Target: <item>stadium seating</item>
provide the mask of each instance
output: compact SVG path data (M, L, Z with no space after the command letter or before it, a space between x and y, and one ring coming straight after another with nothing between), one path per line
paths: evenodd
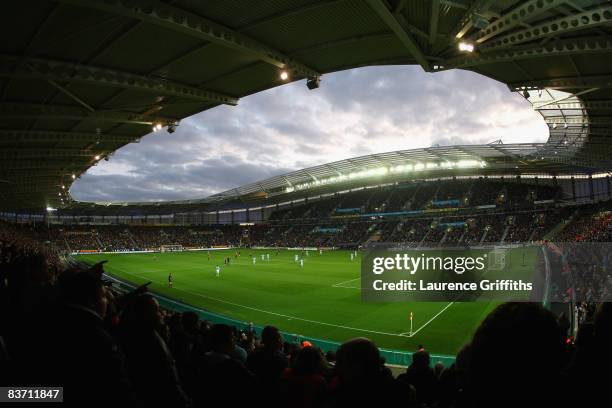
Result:
M403 375L394 378L375 345L367 339L348 340L334 353L323 354L316 345L285 342L277 329L268 326L262 333L202 321L195 313L163 310L144 288L127 293L102 282L100 266L90 269L70 263L67 251L130 251L170 245L189 247L234 246L318 247L355 247L375 241L401 242L411 246L435 246L476 245L482 242L513 244L551 239L551 264L561 264L563 250L583 260L583 266L595 259L604 266L611 255L599 248L587 253L569 245L578 242L607 242L612 236L611 203L602 203L576 207L534 207L534 198L556 197L554 189L492 186L479 180L479 189L466 182L457 186L414 185L350 193L275 212L266 223L243 227L236 225L200 226L66 225L0 223L0 378L14 385L60 381L67 388L80 390L70 398L82 404L93 392L101 397L89 406L118 404L191 407L248 404L265 399L270 406L336 407L390 404L418 407L463 407L548 405L562 402L578 404L590 401L584 390L602 386L606 376L597 376L597 367L609 367L610 305L580 300L575 305L579 326L576 339L568 327L566 310L556 315L536 304L502 304L487 316L471 341L458 353L456 363L444 369L423 345L413 352L412 363ZM577 264L566 269L554 268L551 302L567 302L572 297L597 299L610 294L609 268L584 268ZM454 199L470 203L459 211L392 217L336 217L336 209L354 207L371 211L408 208ZM497 203L486 209L475 209L473 203Z
M416 407L461 406L527 406L531 403L586 403L590 397L584 390L603 386L604 379L595 367L609 366L611 304L580 305L582 326L574 345L564 321L536 304L502 304L486 318L468 345L458 354L456 363L450 367L432 366L435 360L422 345L413 353L412 364L396 380L380 357L378 348L367 339L349 340L327 358L316 346L284 342L277 329L268 326L259 336L252 331L201 321L194 312L178 313L160 309L155 299L142 288L130 293L123 293L103 284L99 268L62 270L59 256L40 238L54 229L42 230L2 222L0 226L1 320L3 352L10 358L0 369L2 379L11 379L13 384L60 382L73 391L69 401L77 403L89 400L93 392L99 397L87 406L116 404L180 406L242 405L263 399L271 406L363 406L364 402L397 404ZM582 216L566 227L566 231L591 231L589 237L603 238L601 227L609 228L609 218L587 222ZM158 242L158 236L182 238L191 229L177 228L167 231L138 229L134 235L149 242ZM88 239L72 239L71 243L89 245L93 236L105 245L113 231L95 232L75 227L76 236L89 235ZM351 233L339 233L345 241L361 236L366 226L358 224ZM426 231L428 223L412 224L411 230ZM596 206L583 213L600 214L603 207ZM113 248L126 240L125 235L114 240ZM302 229L294 239L299 240L307 229ZM501 217L489 217L483 224Z

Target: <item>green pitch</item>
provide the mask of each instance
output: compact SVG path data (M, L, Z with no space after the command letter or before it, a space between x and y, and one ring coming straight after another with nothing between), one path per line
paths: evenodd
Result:
M315 251L310 251L308 256L304 256L304 268L294 261L294 256L302 251L281 250L277 255L275 250L254 250L242 249L240 258L235 258L235 250L146 254L109 254L81 255L80 259L90 263L108 259L105 271L137 285L151 281L150 290L205 310L257 325L274 325L289 333L340 342L359 336L371 338L381 347L413 352L418 344L422 344L434 353L455 354L471 337L481 321L497 304L486 302L362 303L360 296L360 260L350 261L350 251L325 251L321 256ZM527 254L521 259L532 265L535 258L533 251L523 250ZM409 314L413 313L413 336L409 335L410 327ZM168 287L168 272L173 274L173 288ZM223 258L231 256L231 265L224 265ZM215 265L221 266L220 276L216 278ZM260 259L262 254L270 254L270 261ZM257 262L253 265L252 256L256 256Z

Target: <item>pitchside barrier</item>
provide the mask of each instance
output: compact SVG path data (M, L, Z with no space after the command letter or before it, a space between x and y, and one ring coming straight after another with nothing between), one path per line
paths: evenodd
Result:
M195 312L203 319L216 324L225 324L235 326L242 330L247 330L249 327L249 323L229 318L225 316L211 312L195 307L174 299L151 292L151 293L158 301L162 308L179 312L184 312L188 311ZM340 347L341 343L316 338L292 333L282 332L286 341L297 343L308 341L325 352L332 350L335 351ZM381 348L380 352L387 364L392 365L408 366L411 362L412 352L401 351ZM128 292L134 290L137 286L120 279L105 272L105 277L113 282L115 288L123 292ZM446 368L455 362L455 356L438 354L431 354L432 363L441 362ZM261 334L262 326L254 325L252 327L258 336Z

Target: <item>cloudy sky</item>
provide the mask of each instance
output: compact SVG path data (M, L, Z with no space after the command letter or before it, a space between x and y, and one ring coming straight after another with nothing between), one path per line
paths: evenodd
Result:
M146 201L200 198L238 186L302 168L357 156L396 150L464 143L487 143L499 139L506 143L545 141L548 133L543 120L520 95L510 93L506 86L477 74L458 70L429 74L414 66L363 68L325 75L318 90L309 91L303 81L285 85L242 99L237 107L221 106L183 120L175 133L159 132L146 136L137 144L131 144L119 150L110 160L90 169L71 189L74 199L88 201Z

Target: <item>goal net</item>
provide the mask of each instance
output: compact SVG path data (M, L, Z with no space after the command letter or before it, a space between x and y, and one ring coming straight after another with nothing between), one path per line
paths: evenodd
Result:
M179 252L183 251L183 246L181 245L163 245L160 247L160 251L163 252Z

